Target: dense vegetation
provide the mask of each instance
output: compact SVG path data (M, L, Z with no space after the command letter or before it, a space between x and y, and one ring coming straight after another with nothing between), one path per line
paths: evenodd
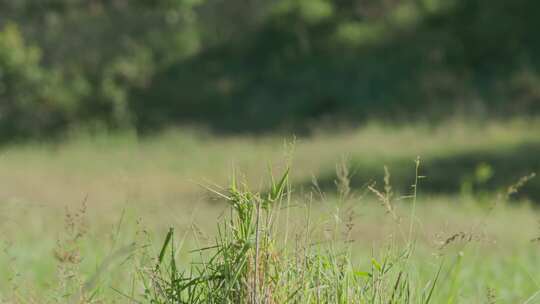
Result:
M533 303L540 298L538 207L540 199L540 50L540 2L531 0L7 0L0 2L0 303Z
M0 2L0 137L4 140L59 134L71 129L135 128L142 132L173 125L192 123L206 125L221 131L250 131L283 128L304 128L313 122L340 117L346 123L359 123L373 117L405 120L414 117L437 119L451 113L483 115L539 113L540 36L535 33L540 24L536 14L540 9L538 2L530 0L410 0L406 1L304 0L242 0L76 1L59 0L51 1L20 0Z

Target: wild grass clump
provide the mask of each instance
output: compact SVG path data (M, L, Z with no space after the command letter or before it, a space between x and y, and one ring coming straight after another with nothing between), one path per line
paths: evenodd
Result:
M272 178L269 191L262 193L250 191L245 184L239 185L234 179L231 186L225 193L215 192L230 204L230 215L218 224L217 234L214 245L193 251L198 257L187 267L180 267L175 260L180 249L176 246L174 229L168 232L155 264L152 268L143 269L140 273L145 286L144 299L151 303L381 303L428 303L432 300L442 266L433 273L430 281L421 284L411 271L409 258L414 252L414 240L410 239L401 247L391 246L378 258L374 256L368 263L356 263L352 257L352 249L347 242L335 238L328 242L318 243L311 238L308 217L305 233L291 233L288 228L288 211L291 203L291 188L288 182L288 169L279 180ZM341 186L346 188L347 176L341 176ZM287 217L283 222L279 217L285 212ZM286 228L281 227L284 221Z

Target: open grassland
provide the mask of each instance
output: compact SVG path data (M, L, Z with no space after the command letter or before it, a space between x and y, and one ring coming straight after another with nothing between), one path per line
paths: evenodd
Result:
M537 120L490 123L453 122L434 128L422 125L394 128L373 124L357 130L338 133L317 133L307 138L285 138L281 136L247 137L222 137L194 131L174 131L149 139L141 139L131 134L79 136L60 144L27 144L3 147L0 154L0 238L3 251L0 258L0 300L18 303L71 302L77 284L86 282L87 289L98 290L94 297L106 303L130 301L120 293L140 296L142 286L138 270L159 255L163 239L170 226L175 227L179 268L204 257L189 251L214 245L218 222L229 216L230 205L205 187L228 193L217 186L229 186L234 167L238 180L266 193L270 170L279 175L292 163L289 196L275 221L277 245L297 253L299 243L313 251L346 252L352 274L374 276L373 268L379 269L386 257L415 243L414 252L401 269L410 276L417 297L428 295L439 267L443 265L431 303L537 303L540 299L536 294L540 289L540 270L539 244L533 240L540 236L536 207L539 186L537 179L532 179L508 200L504 196L511 184L539 169L540 124ZM384 165L388 166L394 197L390 207L368 187L384 192ZM421 156L419 194L413 211L410 185L415 183L415 158ZM336 175L336 164L344 163L350 172ZM312 289L305 287L303 301L317 303L316 296L307 300ZM373 303L389 302L390 292ZM398 270L388 279L392 286L399 275ZM335 179L340 186L349 185L350 190L336 190ZM414 233L410 235L411 217L414 224ZM128 245L134 242L137 249L132 251Z

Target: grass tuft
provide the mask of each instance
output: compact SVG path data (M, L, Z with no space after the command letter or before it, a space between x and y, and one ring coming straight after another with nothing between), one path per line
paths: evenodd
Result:
M229 202L230 215L217 225L217 236L213 245L193 251L201 259L181 269L175 260L179 250L175 245L173 228L167 233L153 270L142 275L145 282L145 300L154 303L247 303L251 304L268 303L421 303L426 304L432 301L443 267L442 262L428 283L422 284L413 278L412 268L408 260L414 247L411 239L400 249L396 247L390 248L380 258L372 257L370 268L364 269L353 261L347 239L341 240L337 237L328 242L316 243L309 233L310 218L306 222L306 231L304 235L297 234L293 243L279 241L290 232L277 229L279 213L289 208L291 186L289 182L289 169L278 179L272 178L266 194L251 191L245 184L238 185L235 177L227 192L218 194ZM347 180L348 172L344 166L337 166L340 180L336 183L341 190L342 198L348 196ZM385 208L390 208L391 188L389 184L389 174L388 169L384 194L372 189L384 201Z

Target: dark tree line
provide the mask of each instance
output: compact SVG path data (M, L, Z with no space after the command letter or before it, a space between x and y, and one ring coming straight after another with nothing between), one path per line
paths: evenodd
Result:
M321 119L338 117L350 122L359 122L369 117L410 119L419 115L436 119L454 112L479 115L535 114L540 110L540 37L536 32L540 25L540 3L531 0L225 0L0 0L0 138L5 139L50 136L74 128L134 128L145 131L186 123L208 125L222 131L256 131L280 128L301 128Z

